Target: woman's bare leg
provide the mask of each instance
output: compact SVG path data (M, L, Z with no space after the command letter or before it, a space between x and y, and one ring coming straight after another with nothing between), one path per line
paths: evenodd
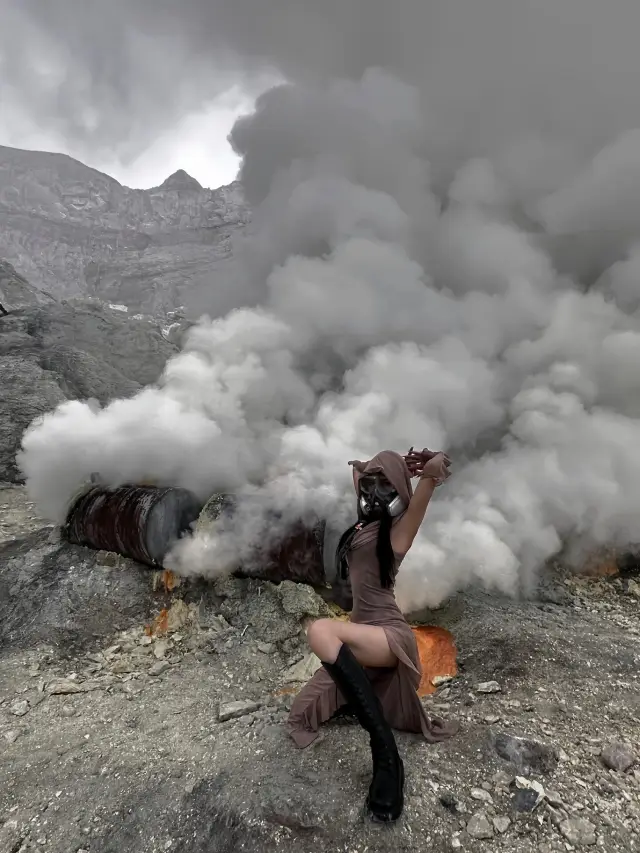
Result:
M307 632L308 645L321 661L331 664L335 662L343 643L348 645L357 661L364 667L391 667L397 665L397 658L390 649L384 628L330 619L320 619L310 625Z

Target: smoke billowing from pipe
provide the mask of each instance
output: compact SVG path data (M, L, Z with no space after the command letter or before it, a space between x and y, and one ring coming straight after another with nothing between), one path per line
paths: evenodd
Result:
M231 134L248 199L256 206L254 220L237 260L236 275L243 283L239 310L217 317L215 291L211 295L211 315L192 330L182 353L168 364L160 386L100 410L78 402L65 404L26 433L20 463L40 509L59 520L74 489L94 470L111 483L152 480L191 488L201 495L230 489L249 498L242 523L200 535L173 555L183 571L213 573L226 570L261 537L274 532L255 511L256 499L287 520L316 513L346 527L355 508L348 459L366 458L386 446L405 451L411 443L448 450L456 473L438 493L420 537L403 567L398 589L401 605L435 604L472 581L513 594L532 589L539 566L566 542L626 544L636 539L640 504L640 204L640 149L633 126L640 96L633 72L640 64L629 36L640 21L640 6L617 0L614 11L593 2L513 3L502 0L378 3L348 2L319 4L222 0L188 4L176 36L198 56L207 57L206 32L257 69L269 62L293 81L261 95L254 114L240 120ZM172 20L173 3L163 0L151 29ZM594 44L611 62L594 62ZM146 4L132 1L130 15L140 14Z

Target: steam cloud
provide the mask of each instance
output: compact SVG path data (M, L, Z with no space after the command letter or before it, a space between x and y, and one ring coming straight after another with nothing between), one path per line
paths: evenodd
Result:
M387 3L359 0L323 3L245 0L181 3L153 2L154 18L145 19L146 3L137 0L112 12L119 26L149 24L149 33L173 34L198 62L219 45L250 74L272 66L293 82L267 91L232 133L247 197L255 206L254 222L236 258L242 308L218 317L213 283L210 314L191 331L183 352L168 364L160 386L100 409L86 403L68 402L27 431L19 461L42 512L60 521L76 488L94 470L111 483L149 479L189 487L202 495L230 489L248 498L239 525L194 538L174 554L184 572L225 571L267 532L254 502L281 510L284 521L317 512L337 527L350 521L354 501L347 460L413 444L446 449L455 461L455 474L438 493L399 579L400 606L434 605L473 581L512 594L532 589L539 566L567 543L625 545L635 540L640 498L640 133L633 126L640 102L636 45L640 8L636 3L563 0L459 0ZM67 1L77 35L91 7ZM131 93L151 93L150 73L131 78ZM32 0L26 7L42 27L46 4ZM145 102L158 123L169 119L156 98ZM97 80L95 62L87 49L76 57ZM69 35L61 24L48 37L69 44Z

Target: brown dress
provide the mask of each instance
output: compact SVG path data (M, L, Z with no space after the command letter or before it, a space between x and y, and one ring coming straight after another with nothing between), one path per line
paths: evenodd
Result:
M398 730L423 734L428 742L437 742L452 736L458 729L459 725L428 717L416 692L421 680L421 669L415 637L398 606L392 589L385 589L380 585L378 561L376 555L376 541L372 540L349 554L349 572L353 594L354 608L351 615L351 622L383 627L390 648L398 660L397 666L390 668L365 668L381 703L385 717L391 727ZM293 703L288 720L288 729L296 745L301 748L306 747L318 737L318 728L346 703L327 671L322 666L297 695ZM400 559L396 565L396 574L400 563Z

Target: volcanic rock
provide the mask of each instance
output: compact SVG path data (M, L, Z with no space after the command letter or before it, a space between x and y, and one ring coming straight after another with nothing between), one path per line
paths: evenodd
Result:
M5 316L16 309L43 304L50 304L55 301L52 297L34 287L7 261L0 258L0 304L2 308L0 316Z
M559 828L561 833L568 842L575 847L592 846L596 844L595 827L591 822L583 818L577 817L573 817L561 822Z
M630 746L617 742L606 745L601 754L602 761L606 767L618 772L625 772L634 766L636 760L635 755Z
M493 837L493 829L486 814L483 812L478 812L472 816L467 824L466 829L467 833L473 838L479 840L486 840Z
M17 482L21 477L15 459L24 431L34 419L68 399L94 398L105 405L115 397L126 397L157 380L167 360L177 349L164 338L158 325L109 312L97 305L50 302L48 306L35 305L19 308L0 319L0 375L3 379L0 397L0 481Z
M220 706L218 718L220 722L225 722L229 720L242 717L252 713L259 709L259 704L251 701L234 701Z
M519 774L523 776L528 776L533 773L548 774L557 768L558 758L555 748L533 740L517 737L504 732L496 733L490 732L489 739L491 745L499 757L511 763Z

